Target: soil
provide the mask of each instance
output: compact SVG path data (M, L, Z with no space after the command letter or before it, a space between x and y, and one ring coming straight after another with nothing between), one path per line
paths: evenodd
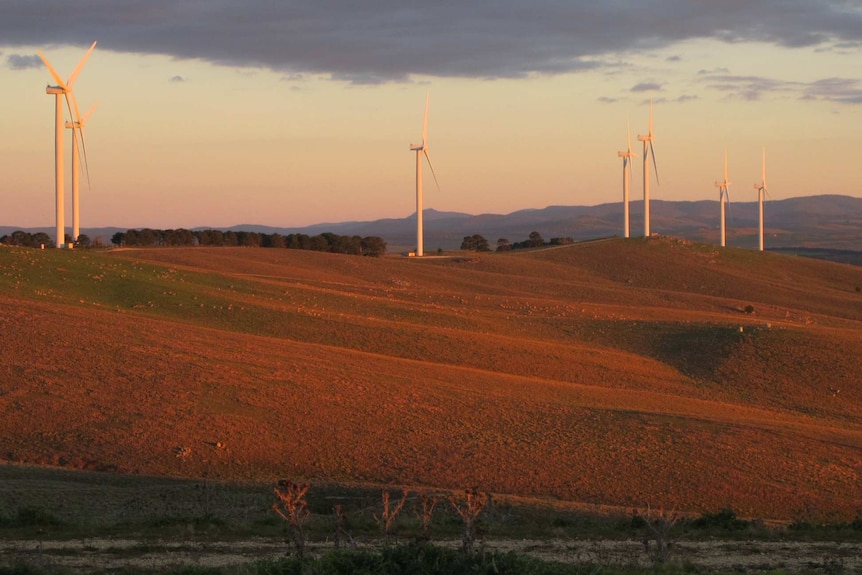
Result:
M781 521L850 521L862 505L862 385L858 360L862 355L862 268L786 256L714 247L667 238L617 240L518 254L463 254L449 258L368 258L272 249L202 248L126 250L109 253L0 249L0 458L9 462L144 475L269 482L286 478L456 490L475 485L493 493L623 507L661 506L696 513L731 507L741 516Z

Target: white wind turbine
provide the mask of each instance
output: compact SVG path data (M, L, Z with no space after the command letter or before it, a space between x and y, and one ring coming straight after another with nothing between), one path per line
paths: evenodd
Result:
M719 202L720 204L720 245L725 248L726 244L726 203L729 201L728 188L732 183L728 181L727 166L727 150L725 150L724 173L724 178L722 182L716 181L715 186L719 188L720 196Z
M660 185L658 175L653 145L654 136L653 131L653 107L652 98L650 98L649 130L646 136L639 135L638 140L643 142L643 175L644 197L644 216L645 220L644 227L644 237L650 237L650 209L649 186L649 156L652 156L653 163L655 170L657 184Z
M427 143L427 131L428 121L429 99L430 95L426 94L426 101L421 144L416 145L411 144L409 149L416 152L416 204L417 226L417 243L416 256L420 257L424 255L423 239L423 217L422 194L422 154L427 160L436 184L439 190L439 185L437 181L429 155Z
M64 131L64 117L61 96L65 98L70 115L73 116L70 98L72 94L72 86L86 61L96 46L94 41L77 66L69 77L68 81L64 82L42 53L37 50L37 53L56 82L57 86L46 86L46 93L55 96L55 190L56 212L56 244L58 248L63 247L65 240L64 203L63 139ZM73 117L75 121L81 122L79 117Z
M72 159L73 217L73 228L72 237L73 241L77 242L80 231L79 198L79 181L78 132L80 132L81 144L83 155L86 174L89 186L89 173L83 129L87 120L99 102L94 103L82 117L78 108L76 99L70 94L78 121L65 122L65 127L72 130Z
M762 180L760 184L754 184L754 188L758 191L759 215L759 251L764 251L764 194L767 194L765 158L765 146L762 153Z
M629 208L629 186L632 169L632 158L638 156L632 152L631 144L630 129L627 121L627 136L628 146L626 152L618 151L618 156L623 158L623 196L624 218L624 237L629 239L630 235Z

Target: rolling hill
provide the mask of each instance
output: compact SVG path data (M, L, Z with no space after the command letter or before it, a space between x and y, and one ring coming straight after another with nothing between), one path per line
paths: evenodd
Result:
M862 503L862 399L858 360L862 355L862 269L798 257L706 245L668 237L597 241L544 250L434 258L369 258L287 250L242 248L193 248L92 251L0 249L0 434L4 439L0 456L5 461L156 475L266 481L281 477L454 489L475 486L500 494L620 507L658 505L710 512L728 506L747 516L786 520L805 516L852 518Z

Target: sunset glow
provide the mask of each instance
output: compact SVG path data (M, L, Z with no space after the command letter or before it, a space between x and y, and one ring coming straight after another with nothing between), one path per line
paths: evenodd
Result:
M82 188L80 225L160 228L254 224L281 226L407 216L415 210L415 156L407 147L420 139L425 94L430 92L429 140L440 190L426 182L424 206L438 210L501 213L550 205L588 205L621 201L618 151L626 148L626 119L634 137L647 131L649 97L655 100L654 144L661 186L651 185L653 200L717 199L714 182L721 178L726 147L731 201L756 201L764 145L769 163L769 192L773 199L829 193L862 196L862 165L855 159L862 104L862 11L839 2L812 3L804 14L767 8L776 2L758 2L726 12L667 0L657 7L630 7L623 19L609 5L538 3L527 20L519 3L499 2L491 15L466 6L409 9L383 1L364 8L362 24L352 25L349 11L259 1L244 8L171 2L151 11L117 8L97 19L86 8L46 23L47 1L6 10L0 23L1 141L2 225L29 227L54 225L53 100L44 94L51 75L33 56L42 50L61 74L68 74L94 39L100 42L74 86L82 110L100 101L85 130L92 189ZM636 158L630 198L642 198L641 162Z

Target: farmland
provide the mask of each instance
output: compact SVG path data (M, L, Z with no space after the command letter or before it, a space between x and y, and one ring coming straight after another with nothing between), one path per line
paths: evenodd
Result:
M794 257L710 246L668 238L590 242L554 249L504 254L463 253L441 258L368 258L272 249L193 248L66 252L8 248L0 250L0 414L1 458L11 463L151 476L267 483L282 477L330 483L458 490L471 485L496 494L564 504L626 509L650 504L695 514L730 506L743 516L777 522L852 520L862 503L862 395L857 358L862 357L862 268Z

